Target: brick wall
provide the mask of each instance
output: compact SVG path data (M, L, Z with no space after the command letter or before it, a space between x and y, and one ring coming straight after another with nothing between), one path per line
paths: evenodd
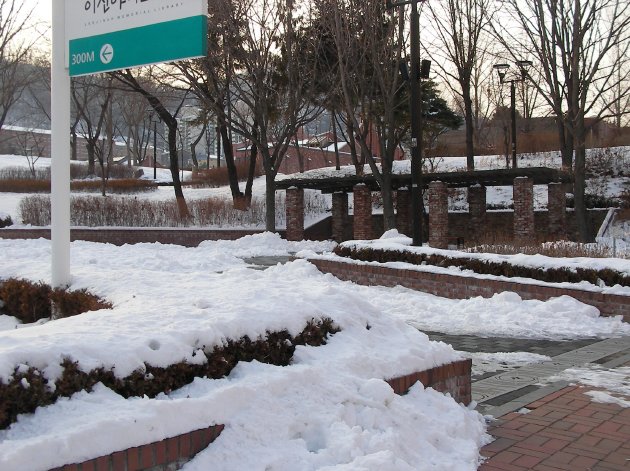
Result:
M168 471L179 469L218 437L224 429L224 425L215 425L205 429L201 429L149 444L120 451L76 464L71 464L56 468L50 471Z
M368 240L375 237L372 227L372 202L370 189L365 184L359 184L354 187L353 193L354 197L354 216L353 220L354 224L354 239L361 240Z
M525 300L530 299L547 300L551 298L565 295L570 296L582 302L597 307L603 316L611 316L622 315L625 322L630 322L630 296L624 296L585 291L577 289L571 289L525 284L512 281L493 280L460 276L448 274L437 274L404 269L396 269L379 266L327 260L311 260L322 272L330 273L341 279L355 282L362 285L401 286L452 299L465 299L478 296L489 298L495 294L506 291L515 292Z
M304 189L290 188L286 190L286 224L287 228L286 235L288 241L300 241L304 239Z
M469 238L475 241L479 241L487 226L486 219L487 209L487 192L486 187L479 185L468 187L469 220L468 229Z
M138 228L134 229L98 228L77 228L71 230L71 240L80 240L118 245L141 243L150 243L175 244L190 247L194 247L207 240L235 240L245 236L263 232L252 230L212 230L183 228L179 229L148 229ZM0 229L0 238L9 239L32 239L43 238L50 239L50 229ZM280 230L281 235L285 232Z
M533 180L526 177L518 177L514 180L513 191L514 217L514 236L516 243L523 244L531 243L535 238L536 229L534 216L533 185Z
M471 389L471 373L472 359L466 359L418 372L388 380L387 381L394 390L395 394L404 394L418 381L422 383L425 387L430 387L438 391L450 394L456 402L466 405L470 404L472 400Z
M448 209L448 188L445 183L438 181L434 181L429 184L429 246L436 248L444 249L448 248L448 224L449 220Z
M341 242L348 239L346 237L346 231L349 221L348 211L349 207L348 200L348 193L342 192L335 192L332 196L332 239L338 242Z

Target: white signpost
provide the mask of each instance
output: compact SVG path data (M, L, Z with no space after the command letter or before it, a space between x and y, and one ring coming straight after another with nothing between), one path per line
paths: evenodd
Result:
M77 76L204 56L207 51L207 0L52 0L53 39L51 85L52 90L51 103L51 229L52 251L52 285L56 287L69 285L70 280L70 142L69 138L70 120L70 76Z

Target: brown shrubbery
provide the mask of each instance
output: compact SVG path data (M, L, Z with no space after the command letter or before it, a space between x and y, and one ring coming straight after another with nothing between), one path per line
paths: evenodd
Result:
M195 377L220 378L229 374L239 361L254 361L281 366L285 366L291 363L296 346L301 345L319 346L325 344L329 336L340 330L329 317L318 320L312 319L300 334L293 337L285 330L277 332L267 332L266 336L253 340L245 336L238 340L228 340L225 345L205 348L203 353L206 357L205 364L193 364L182 362L163 368L146 365L144 371L137 371L122 379L116 378L112 370L98 368L86 373L80 370L77 364L66 358L62 364L63 372L52 388L39 370L31 367L27 370L16 368L9 383L0 382L0 429L4 429L14 422L19 414L33 412L37 407L52 404L60 397L68 397L77 392L84 390L89 391L99 382L124 397L143 396L154 397L160 393L172 391L192 382Z
M50 180L22 179L15 179L11 180L0 180L0 192L27 193L49 193L51 189ZM106 181L106 193L127 193L154 190L158 187L154 182L149 180L127 179L110 180ZM102 188L102 181L96 180L74 180L70 183L72 191L100 192Z
M0 180L50 180L51 171L49 167L39 167L32 169L25 167L5 167L0 170ZM111 165L108 170L108 177L112 179L136 179L142 174L142 170L137 168L120 165ZM97 177L101 178L101 170L98 164L95 168L95 174L89 175L87 163L71 162L70 167L70 175L72 180Z
M187 203L193 220L181 221L175 200L163 201L155 201L133 198L78 196L71 199L71 224L75 226L90 227L176 227L180 226L223 227L257 227L264 226L265 218L265 198L254 198L249 209L245 211L234 208L232 200L220 197L191 200ZM20 219L23 223L35 226L46 226L50 224L50 200L48 196L33 195L22 198L19 205ZM306 192L304 204L305 214L321 214L326 211L327 203L325 197L314 192ZM285 223L285 198L279 193L276 197L276 224L281 225Z
M630 286L630 277L611 269L596 270L585 268L539 268L514 265L506 262L501 263L470 258L448 257L440 255L368 248L352 248L344 246L338 246L335 250L336 255L362 261L372 261L381 263L392 262L402 262L417 265L430 265L442 267L449 267L453 266L465 270L471 270L476 273L497 276L530 278L546 282L565 282L574 283L585 281L597 285L603 282L606 286L613 286L617 284L624 286Z
M63 289L53 289L48 285L41 282L36 283L25 280L11 278L0 282L0 299L3 303L2 313L15 317L23 323L32 323L52 316L52 302L56 308L55 315L59 317L68 317L80 314L84 312L102 309L109 309L113 306L108 302L84 290L70 291Z

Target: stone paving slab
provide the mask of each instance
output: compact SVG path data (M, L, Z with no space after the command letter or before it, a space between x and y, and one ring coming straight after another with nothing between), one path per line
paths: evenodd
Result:
M595 403L585 393L597 388L577 386L568 386L527 405L531 412L524 414L512 412L503 416L488 429L496 440L484 447L480 453L488 459L478 468L482 471L557 471L561 470L580 471L630 470L630 408L623 408L619 405Z

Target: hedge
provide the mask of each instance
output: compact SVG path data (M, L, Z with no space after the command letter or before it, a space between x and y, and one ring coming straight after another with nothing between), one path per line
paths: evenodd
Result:
M303 331L293 338L286 330L271 332L267 331L266 336L251 340L247 335L237 340L227 340L224 345L204 348L203 353L206 357L206 362L202 364L193 364L183 361L164 368L145 364L144 369L139 370L124 378L116 378L112 369L99 368L86 372L80 370L78 363L66 358L61 364L63 372L52 387L39 369L33 367L25 368L16 367L10 380L6 383L0 380L0 429L4 429L17 420L18 414L31 413L38 407L53 404L59 397L68 397L82 390L91 391L96 384L100 383L126 398L134 396L147 396L152 398L163 392L168 393L189 384L197 377L204 377L217 379L227 376L239 361L255 361L280 366L290 365L296 346L300 345L319 346L326 344L328 336L341 331L330 318L309 321Z

